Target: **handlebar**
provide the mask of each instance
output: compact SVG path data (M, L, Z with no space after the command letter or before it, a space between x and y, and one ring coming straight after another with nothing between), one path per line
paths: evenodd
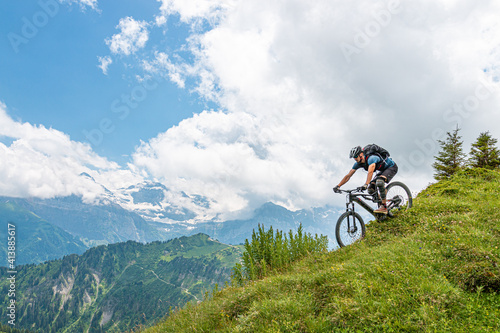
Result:
M336 190L335 191L335 187L333 190L334 192L339 194L343 192L346 193L360 193L365 191L362 189L357 188L349 190L343 190L339 188Z

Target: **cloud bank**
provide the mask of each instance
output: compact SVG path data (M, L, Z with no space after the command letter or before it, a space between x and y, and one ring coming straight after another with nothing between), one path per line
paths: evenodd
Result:
M500 104L500 31L498 21L500 6L496 1L447 0L407 2L395 0L378 1L358 0L354 1L326 0L307 2L300 0L273 1L255 0L159 0L159 11L148 21L138 21L129 16L119 20L119 32L106 40L112 54L124 57L141 54L135 69L143 76L161 76L219 106L184 120L153 138L147 138L132 154L132 161L125 169L94 154L88 145L70 140L68 136L55 130L14 121L5 114L5 106L1 107L1 135L14 139L10 145L0 144L3 163L1 169L3 193L22 195L63 195L69 193L93 194L93 185L76 177L86 171L111 189L138 180L144 175L177 191L206 196L215 204L210 208L216 212L233 214L250 210L269 200L293 209L342 203L343 199L330 191L353 164L347 154L353 146L376 143L388 149L401 169L396 179L404 181L414 190L420 190L432 180L431 164L439 149L438 140L459 125L467 144L488 129L493 136L499 138ZM190 34L181 49L172 50L148 41L153 29L163 30L174 15ZM359 171L347 186L359 186L367 177ZM106 71L112 58L101 58L102 71Z
M269 199L293 209L332 203L331 189L349 169L352 163L346 158L351 147L375 142L389 149L400 167L398 178L418 190L432 180L431 162L439 147L437 141L458 124L462 127L464 137L475 138L481 130L494 130L490 124L499 121L498 69L500 37L496 16L500 6L492 1L477 3L470 1L421 1L414 3L395 1L287 1L275 2L257 1L205 1L198 11L194 11L192 2L162 1L162 16L179 15L185 23L201 18L216 23L206 32L193 31L186 45L196 60L163 70L167 76L177 72L177 79L195 78L197 84L191 88L205 98L219 103L221 111L206 112L186 120L139 147L134 156L134 164L169 185L215 197L227 210L254 207ZM365 175L359 175L352 185L363 182Z
M72 141L69 136L55 129L32 125L13 120L8 115L4 104L0 102L0 162L0 195L22 197L32 197L51 198L57 196L79 195L87 202L94 202L104 190L101 184L113 189L118 188L127 183L132 184L140 181L140 177L134 175L129 171L121 169L117 164L95 154L88 144ZM95 178L96 182L87 177L80 176L84 172Z

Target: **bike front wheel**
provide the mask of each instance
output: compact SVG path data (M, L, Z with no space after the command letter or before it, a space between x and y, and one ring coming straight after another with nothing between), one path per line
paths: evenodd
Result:
M364 238L365 234L365 225L363 220L360 215L355 212L351 211L347 211L339 217L336 226L335 232L337 241L340 247L344 247Z
M412 196L410 191L408 187L404 183L398 182L391 182L387 187L387 204L388 208L391 212L395 212L408 209L412 207Z

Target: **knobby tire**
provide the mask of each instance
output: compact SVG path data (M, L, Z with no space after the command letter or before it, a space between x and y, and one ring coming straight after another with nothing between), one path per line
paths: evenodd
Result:
M337 241L340 247L344 247L364 238L366 230L364 222L360 215L358 213L351 211L347 211L339 217L336 226L335 232ZM351 231L348 230L348 219L349 217ZM356 228L355 232L351 232L355 230Z
M392 200L397 198L403 201L397 206L391 208L391 212L395 212L408 209L412 207L412 197L411 192L407 186L404 183L396 181L397 182L391 182L387 187L387 192L386 196L388 200Z

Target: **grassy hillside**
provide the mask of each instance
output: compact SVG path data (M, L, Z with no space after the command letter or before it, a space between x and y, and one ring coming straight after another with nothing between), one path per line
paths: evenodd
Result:
M500 176L499 172L476 169L462 172L451 179L434 184L418 195L412 209L384 222L372 222L368 225L366 239L352 246L333 252L312 255L282 273L277 273L243 287L229 287L215 294L212 299L176 312L164 322L145 331L146 333L163 332L465 332L500 332Z

